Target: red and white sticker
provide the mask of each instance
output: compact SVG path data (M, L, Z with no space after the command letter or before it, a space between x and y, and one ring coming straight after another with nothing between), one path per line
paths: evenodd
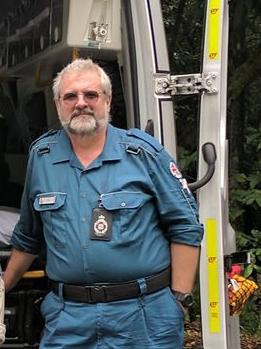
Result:
M169 168L172 175L177 178L179 179L182 178L182 175L177 166L174 162L170 162Z

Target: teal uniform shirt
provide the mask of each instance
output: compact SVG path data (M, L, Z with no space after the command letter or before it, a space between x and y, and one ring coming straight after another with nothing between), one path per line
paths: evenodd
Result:
M86 168L80 163L72 149L69 138L64 130L50 132L39 139L31 146L21 210L21 218L15 228L11 241L14 248L37 255L45 240L47 257L46 272L51 279L67 283L120 282L139 278L154 274L169 266L170 262L170 242L198 246L202 240L203 229L198 220L197 208L193 196L188 189L185 181L172 158L154 138L139 130L133 129L128 131L119 129L109 125L103 153ZM103 229L108 232L108 240L93 238L93 231L103 234ZM95 216L94 211L98 208L107 214Z

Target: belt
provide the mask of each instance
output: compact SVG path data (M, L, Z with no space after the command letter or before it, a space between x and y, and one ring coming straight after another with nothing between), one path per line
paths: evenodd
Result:
M141 295L141 291L140 289L138 280L136 280L120 283L97 283L90 285L85 286L79 285L66 284L50 280L50 287L53 292L57 295L61 296L65 299L78 302L92 303L105 302L117 301L126 299L135 298ZM170 285L170 268L169 268L157 274L143 278L145 280L146 286L145 294L149 294L157 291Z

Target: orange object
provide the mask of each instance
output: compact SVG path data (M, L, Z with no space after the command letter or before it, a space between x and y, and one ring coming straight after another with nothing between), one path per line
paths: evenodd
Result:
M255 282L235 273L232 278L229 280L228 291L229 301L230 311L230 315L239 315L242 310L245 304L249 298L258 288L258 287Z
M45 276L45 271L43 270L36 270L32 271L27 271L23 276L23 278L41 278Z

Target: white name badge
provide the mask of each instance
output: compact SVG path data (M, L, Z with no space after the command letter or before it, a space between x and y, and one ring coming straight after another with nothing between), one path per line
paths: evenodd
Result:
M47 205L54 204L56 201L56 196L49 196L45 197L40 197L39 200L39 205Z

